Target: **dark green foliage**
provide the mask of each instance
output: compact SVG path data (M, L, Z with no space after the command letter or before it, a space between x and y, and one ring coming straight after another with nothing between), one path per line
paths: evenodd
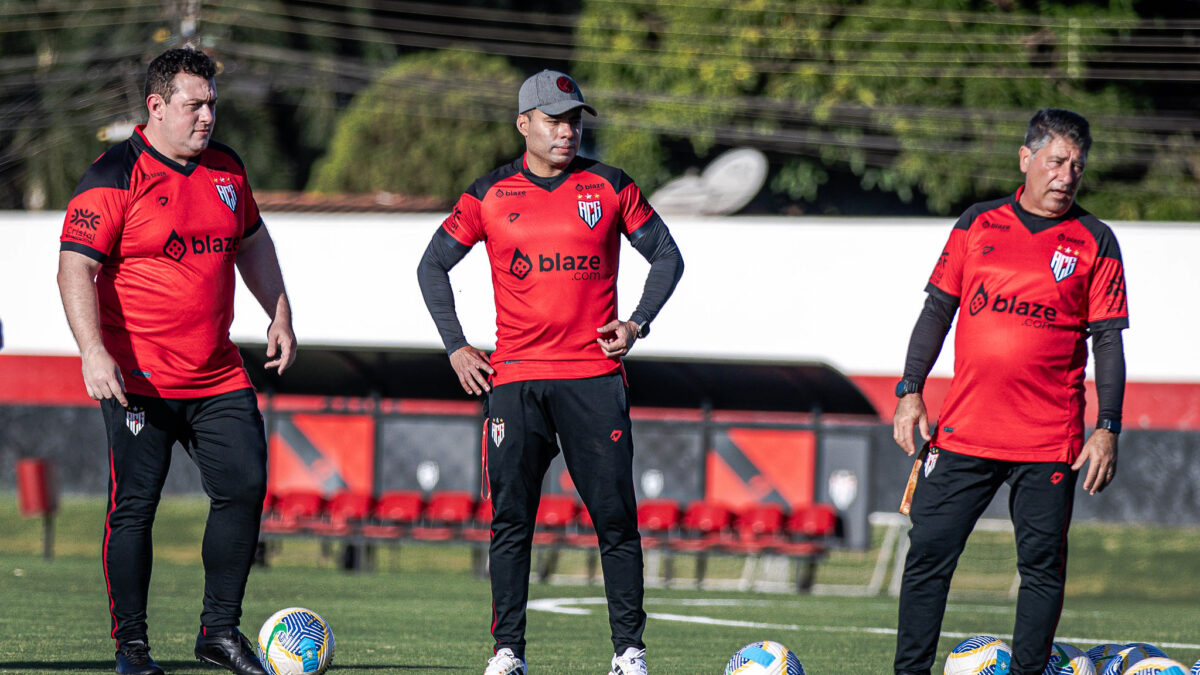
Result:
M403 58L358 95L339 120L327 154L315 167L309 189L322 192L356 192L387 191L417 195L433 195L452 201L477 178L516 156L524 145L515 125L517 92L523 77L502 58L461 51L422 53Z

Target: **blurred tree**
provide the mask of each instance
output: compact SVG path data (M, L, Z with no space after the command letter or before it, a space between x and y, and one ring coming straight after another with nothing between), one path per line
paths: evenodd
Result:
M1138 73L1127 64L1153 64L1156 60L1137 51L1139 31L1147 31L1129 2L1101 0L1060 3L1025 0L860 0L832 5L822 0L723 2L712 0L587 0L578 25L575 70L605 113L599 139L604 160L636 169L639 181L653 188L674 169L662 149L684 138L699 157L721 146L750 145L768 152L776 168L768 189L787 199L813 202L832 174L853 173L861 190L884 190L906 202L919 198L932 213L949 214L970 202L1003 194L1018 186L1017 151L1030 115L1041 107L1068 107L1090 118L1095 139L1081 203L1103 205L1105 217L1150 217L1151 213L1200 216L1194 192L1196 150L1192 138L1152 112L1155 91L1131 86ZM1151 71L1152 76L1170 79L1171 72Z
M475 179L518 155L523 144L515 126L516 92L523 78L504 58L461 51L428 52L404 57L358 95L339 120L327 155L316 164L308 189L323 192L368 192L380 190L455 199Z

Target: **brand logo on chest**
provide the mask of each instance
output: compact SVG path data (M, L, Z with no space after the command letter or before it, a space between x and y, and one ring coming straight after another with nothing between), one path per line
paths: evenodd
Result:
M578 202L578 216L587 224L590 229L593 229L603 216L602 205L598 194L589 194L577 194Z
M215 176L213 180L217 193L223 203L232 211L236 211L237 207L238 197L236 189L232 183L232 179L227 176Z
M1068 277L1075 271L1078 259L1078 250L1073 250L1072 248L1059 245L1052 255L1050 266L1056 282L1060 282Z

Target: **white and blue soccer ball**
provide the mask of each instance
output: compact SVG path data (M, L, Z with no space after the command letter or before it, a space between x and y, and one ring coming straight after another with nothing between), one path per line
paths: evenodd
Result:
M1073 645L1056 642L1052 644L1049 661L1042 675L1096 675L1096 671L1092 661L1086 653Z
M1117 655L1121 650L1125 649L1128 645L1112 643L1105 643L1092 647L1085 652L1092 661L1098 674L1101 672L1104 664L1109 660Z
M1097 675L1123 675L1132 666L1143 660L1154 657L1165 658L1166 654L1156 646L1145 643L1129 643L1114 655L1101 663L1096 664Z
M265 621L259 632L257 646L257 654L265 670L272 675L320 675L328 669L332 661L335 642L333 633L328 624L313 611L298 606L278 611Z
M1190 675L1200 675L1200 660L1196 660L1198 661L1191 667Z
M1128 668L1122 675L1188 675L1186 666L1169 658L1163 657L1151 657L1140 661Z
M1002 640L990 635L978 635L960 642L947 657L944 669L944 675L1006 675L1010 672L1012 653L1010 646Z
M784 645L771 641L762 641L749 644L738 650L727 663L724 675L805 675L805 671L798 657Z

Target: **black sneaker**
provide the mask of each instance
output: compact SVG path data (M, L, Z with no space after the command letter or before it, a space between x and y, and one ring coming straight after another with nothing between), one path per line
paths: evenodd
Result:
M123 675L164 675L164 671L149 655L149 647L145 641L139 640L134 640L121 643L116 653L116 673Z
M260 662L250 641L235 628L227 628L218 630L202 630L197 636L194 654L198 660L230 670L237 675L267 675Z

